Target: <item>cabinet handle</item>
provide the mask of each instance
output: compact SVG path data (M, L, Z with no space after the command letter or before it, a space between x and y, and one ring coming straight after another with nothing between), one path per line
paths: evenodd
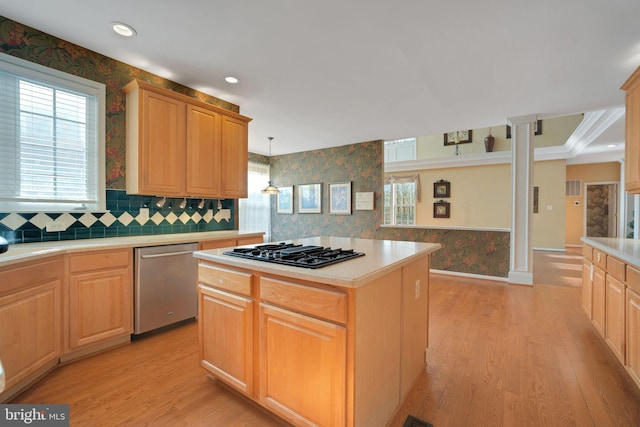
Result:
M190 254L191 254L195 251L182 251L178 252L173 252L156 254L144 255L142 255L141 259L146 259L164 257L181 255Z

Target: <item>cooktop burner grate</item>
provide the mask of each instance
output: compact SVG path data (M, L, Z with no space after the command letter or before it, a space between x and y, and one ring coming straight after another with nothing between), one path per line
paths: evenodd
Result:
M331 248L327 247L307 245L308 246L284 243L260 245L248 248L244 247L240 248L234 248L233 251L224 252L223 254L227 255L273 263L315 269L366 255L363 253L356 252L352 249Z

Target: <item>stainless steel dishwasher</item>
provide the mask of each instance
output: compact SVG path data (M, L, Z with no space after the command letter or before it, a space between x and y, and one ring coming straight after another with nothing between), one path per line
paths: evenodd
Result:
M135 305L134 316L134 334L140 334L187 319L197 317L197 260L193 257L193 253L198 247L197 243L187 243L135 248L135 284L134 301Z

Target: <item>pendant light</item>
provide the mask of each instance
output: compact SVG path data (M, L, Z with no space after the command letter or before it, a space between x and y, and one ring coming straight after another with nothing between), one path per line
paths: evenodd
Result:
M263 189L261 193L268 194L279 194L279 189L271 183L271 145L273 138L274 137L268 137L269 141L269 179L268 186Z

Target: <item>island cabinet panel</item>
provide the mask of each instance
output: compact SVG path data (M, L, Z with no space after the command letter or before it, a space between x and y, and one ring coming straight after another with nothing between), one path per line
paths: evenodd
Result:
M592 315L592 298L593 288L592 284L593 276L593 266L591 262L583 258L582 267L582 287L581 298L583 310L585 311L590 319Z
M199 289L199 331L201 343L200 352L201 366L218 376L221 380L235 388L249 395L253 395L253 299L236 295L200 284Z
M613 351L617 358L624 364L625 360L625 285L607 273L606 281L605 302L605 340Z
M296 425L345 426L346 335L346 327L262 303L260 307L260 401L269 409Z
M94 349L96 345L118 339L127 343L133 330L133 253L131 249L97 251L68 255L68 288L65 293L66 315L66 337L65 353L75 353L83 355L79 350L83 348ZM71 355L67 359L75 357Z
M0 269L0 354L5 372L5 391L0 394L1 403L18 392L40 376L57 365L62 351L61 323L62 319L62 287L61 260L57 257L33 262L26 262Z
M631 289L627 288L626 293L626 364L627 370L632 378L639 387L640 385L640 294Z
M592 308L591 319L593 324L600 334L604 337L605 317L605 294L606 290L605 271L594 265L593 269L592 292Z

